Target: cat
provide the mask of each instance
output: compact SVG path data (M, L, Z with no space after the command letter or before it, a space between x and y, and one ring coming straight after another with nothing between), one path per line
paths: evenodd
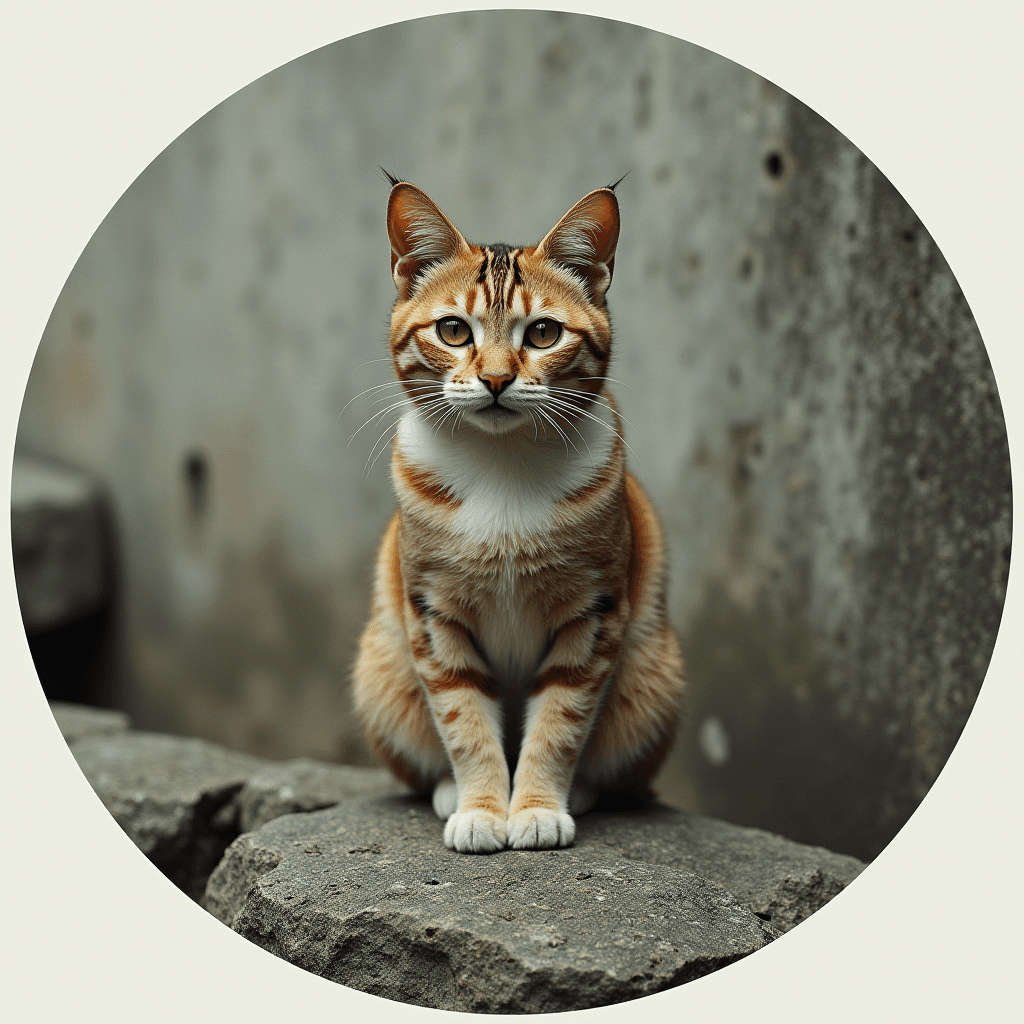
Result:
M389 175L392 185L386 214L396 293L390 328L390 350L404 413L393 426L392 473L398 506L379 547L370 620L361 638L354 671L354 704L374 753L399 779L432 798L448 847L465 853L567 846L575 839L574 816L590 809L601 791L643 797L673 743L684 680L681 654L666 615L665 543L657 516L637 480L626 470L622 418L606 385L612 338L607 302L620 223L614 184L588 193L535 246L470 245L423 190Z

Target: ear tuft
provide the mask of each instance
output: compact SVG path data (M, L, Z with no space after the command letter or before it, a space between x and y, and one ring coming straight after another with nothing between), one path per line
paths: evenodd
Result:
M392 251L391 260L392 274L401 299L409 297L415 279L428 267L469 249L464 238L426 194L416 186L400 181L394 184L389 197L387 216L387 228Z
M385 179L389 182L392 187L400 183L404 183L404 179L391 173L385 169L382 165L378 165L378 167Z
M599 305L603 303L605 293L610 285L619 230L618 203L612 188L603 188L590 193L582 199L559 221L538 246L537 251L548 259L571 270L583 279L594 302Z

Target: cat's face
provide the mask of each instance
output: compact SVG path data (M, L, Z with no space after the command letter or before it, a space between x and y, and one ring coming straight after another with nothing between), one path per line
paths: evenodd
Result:
M400 183L393 187L388 206L388 228L392 249L392 271L399 295L391 320L391 352L398 378L429 424L471 427L490 435L519 431L536 437L538 427L557 434L581 416L593 415L587 410L604 386L611 349L611 333L605 298L612 271L619 224L617 203L612 189L600 189L583 198L536 246L470 245L427 196L412 185Z

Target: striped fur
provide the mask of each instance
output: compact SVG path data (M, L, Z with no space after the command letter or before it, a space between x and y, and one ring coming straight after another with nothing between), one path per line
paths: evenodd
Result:
M665 546L658 519L638 482L626 471L622 421L606 384L612 337L605 297L612 275L620 219L612 186L586 195L536 246L470 245L422 190L394 181L387 211L393 274L398 294L391 321L391 353L402 396L392 441L392 475L399 506L380 547L370 622L363 633L354 675L354 700L373 749L398 778L433 796L448 846L466 852L568 845L576 829L571 814L586 811L601 790L643 795L672 745L683 682L681 656L665 610Z

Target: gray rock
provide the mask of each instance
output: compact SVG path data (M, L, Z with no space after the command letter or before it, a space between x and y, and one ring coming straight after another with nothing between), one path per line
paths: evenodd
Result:
M56 701L50 701L49 706L64 739L70 745L87 736L96 735L113 735L126 732L130 725L129 717L124 712Z
M859 860L818 847L804 845L766 832L657 805L628 813L594 813L578 819L577 846L606 845L628 859L664 865L696 873L725 887L747 906L781 932L785 932L825 904L855 878L866 866Z
M663 808L615 814L608 811L579 818L576 846L565 850L465 856L444 849L441 825L428 806L408 798L357 799L325 811L281 818L235 841L210 879L202 905L237 932L284 959L335 982L395 1000L446 1009L481 1012L551 1012L609 1004L664 990L716 970L762 947L783 929L808 916L858 873L860 862L763 833Z
M14 459L11 496L11 528L13 557L20 606L26 630L30 633L54 627L97 608L107 593L109 582L101 490L93 477L83 472L55 465L21 453Z
M210 874L232 839L281 815L324 808L354 797L405 791L384 770L326 764L304 759L277 764L221 748L204 740L128 731L128 717L122 713L54 702L50 704L62 732L87 779L123 829L149 859L193 898L200 898Z
M194 898L200 898L208 876L238 832L238 807L234 799L245 783L265 765L264 761L217 747L202 740L137 732L118 735L94 735L81 738L70 747L84 774L114 818L145 855L176 884Z
M303 758L270 765L262 769L245 784L238 796L240 829L249 832L282 815L323 809L352 798L402 792L406 789L386 770L343 765L334 765Z

